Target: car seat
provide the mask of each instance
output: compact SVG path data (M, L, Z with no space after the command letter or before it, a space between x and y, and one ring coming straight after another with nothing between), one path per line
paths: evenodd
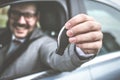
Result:
M60 30L63 26L67 19L67 12L65 10L64 6L60 3L58 2L60 1L49 1L51 2L46 1L48 2L44 1L40 3L39 3L38 7L40 12L40 21L39 19L40 23L41 29L48 35L55 38L57 37Z
M104 34L103 39L103 46L100 52L100 54L104 54L110 52L112 52L120 50L120 46L117 42L114 36L111 34L107 32L103 32L103 36Z

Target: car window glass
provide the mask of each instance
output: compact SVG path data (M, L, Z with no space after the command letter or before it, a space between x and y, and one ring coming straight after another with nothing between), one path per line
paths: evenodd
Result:
M109 0L118 5L120 5L120 0Z
M2 28L6 26L6 22L8 18L7 16L7 12L9 8L9 6L4 7L0 8L0 28Z
M119 38L120 32L120 11L117 9L116 9L113 7L106 4L95 1L89 0L83 0L85 1L85 5L88 16L89 15L93 16L96 20L100 22L102 26L102 31L108 35L108 34L112 36L113 38L110 39L115 39L114 40L116 45L115 45L117 49L115 49L109 52L116 51L118 51L120 48L119 49L120 44L120 36ZM113 40L110 41L112 42L109 42L109 47L112 47L113 43L112 45L113 41L112 43Z

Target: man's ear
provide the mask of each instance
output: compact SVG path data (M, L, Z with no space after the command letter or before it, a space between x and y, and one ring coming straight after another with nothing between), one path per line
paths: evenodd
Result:
M41 27L40 22L38 20L36 25L38 26L36 27Z
M40 14L37 14L37 27L41 27L40 24Z

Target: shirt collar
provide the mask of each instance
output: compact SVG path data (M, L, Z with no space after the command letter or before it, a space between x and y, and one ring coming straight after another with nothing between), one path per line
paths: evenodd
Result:
M12 40L17 40L21 42L22 43L26 40L24 39L19 39L14 36L16 35L12 35Z

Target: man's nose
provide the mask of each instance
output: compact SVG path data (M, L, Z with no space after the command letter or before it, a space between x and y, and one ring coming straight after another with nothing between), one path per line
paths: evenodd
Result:
M18 22L21 24L25 24L26 22L25 17L24 16L20 16L18 19Z

